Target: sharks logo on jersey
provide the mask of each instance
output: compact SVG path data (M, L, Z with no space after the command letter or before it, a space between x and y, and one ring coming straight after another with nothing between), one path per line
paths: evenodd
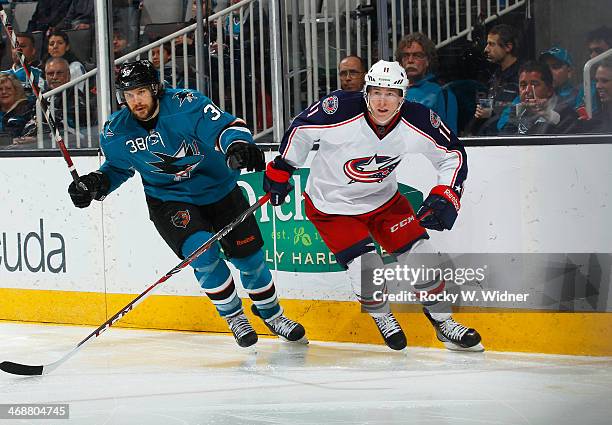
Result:
M393 172L401 160L398 155L394 157L374 155L374 156L351 159L344 164L344 173L350 179L349 184L354 182L369 183L380 183Z
M170 175L174 175L174 180L179 181L184 179L188 179L191 177L191 173L200 163L203 159L203 157L199 152L195 143L191 145L188 144L183 140L179 149L174 155L169 155L159 152L152 152L152 154L159 158L161 162L150 162L149 164L157 168L154 172Z
M193 92L187 90L183 90L173 95L172 99L178 99L179 101L179 107L182 107L183 103L187 100L190 104L193 100L197 99L196 98Z

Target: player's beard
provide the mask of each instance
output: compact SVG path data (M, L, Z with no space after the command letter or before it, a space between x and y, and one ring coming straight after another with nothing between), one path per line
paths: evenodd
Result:
M152 104L147 106L143 105L147 109L132 110L131 108L130 110L132 114L137 120L142 121L147 121L153 118L157 115L158 111L159 102L154 100Z

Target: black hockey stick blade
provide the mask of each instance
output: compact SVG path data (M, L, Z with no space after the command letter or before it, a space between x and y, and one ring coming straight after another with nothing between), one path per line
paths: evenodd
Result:
M3 361L0 365L0 370L11 374L28 376L43 375L43 365L35 366L20 364L8 361Z

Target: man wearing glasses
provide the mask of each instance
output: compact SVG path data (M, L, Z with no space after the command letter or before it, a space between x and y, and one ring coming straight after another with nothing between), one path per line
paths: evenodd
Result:
M338 72L340 80L341 89L347 91L360 91L363 89L365 82L366 65L361 57L354 55L350 55L341 59L338 65Z
M436 112L455 134L457 132L457 121L458 113L456 97L451 90L443 89L438 83L434 74L438 64L438 60L435 45L427 36L421 33L412 33L400 40L396 53L396 58L405 70L409 81L409 86L406 96L406 100L419 103Z

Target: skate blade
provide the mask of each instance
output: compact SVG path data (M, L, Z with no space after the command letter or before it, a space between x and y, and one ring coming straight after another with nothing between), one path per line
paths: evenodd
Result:
M477 344L471 347L469 347L465 348L451 342L447 341L443 342L444 346L449 350L453 351L472 352L484 352L484 346L480 343Z
M304 336L298 340L294 341L289 340L286 338L279 335L278 334L279 339L280 339L285 342L292 344L297 344L308 345L309 343L309 341L306 336Z
M252 354L257 354L257 349L256 345L258 344L253 344L253 345L246 347L240 347L240 352L251 355Z

